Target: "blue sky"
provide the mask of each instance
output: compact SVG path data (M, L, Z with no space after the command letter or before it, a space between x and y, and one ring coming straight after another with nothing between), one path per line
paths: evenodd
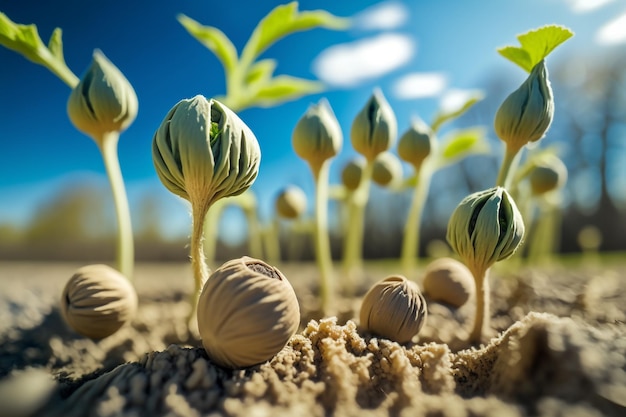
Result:
M338 16L353 17L355 25L347 31L314 30L293 35L272 46L263 56L279 60L276 73L326 81L327 91L269 109L246 109L240 115L257 136L263 152L261 170L253 188L260 200L262 213L268 211L276 191L292 182L310 191L313 187L307 167L291 149L291 133L294 125L310 104L326 96L344 130L344 149L333 165L335 174L353 154L348 141L351 122L376 87L380 87L396 113L400 132L404 131L415 114L428 121L438 107L472 89L491 72L509 71L513 78L512 90L524 79L524 72L498 55L495 48L516 43L515 35L548 23L564 24L577 34L548 58L557 60L559 55L599 48L609 48L626 42L626 3L622 0L446 0L338 1L300 1L300 10L325 9ZM188 233L189 218L184 206L163 188L155 174L150 151L152 136L167 112L178 100L200 94L209 97L224 94L224 75L218 60L184 30L175 17L180 12L206 25L217 26L241 49L259 19L275 6L286 2L230 0L226 2L191 0L174 1L66 0L52 2L0 0L0 10L17 23L36 23L45 42L55 27L63 28L64 51L67 65L80 77L90 63L93 50L99 48L127 77L139 95L139 117L120 138L119 155L132 206L148 193L163 196L163 205L172 207L169 228ZM104 168L95 144L72 126L65 111L70 89L49 71L0 46L0 223L25 224L39 205L67 182L83 177L105 185Z

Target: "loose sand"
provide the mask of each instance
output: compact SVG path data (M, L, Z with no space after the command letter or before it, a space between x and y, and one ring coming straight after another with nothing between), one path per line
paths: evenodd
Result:
M493 337L483 346L469 347L465 342L473 311L473 300L458 310L427 299L429 316L418 338L403 345L365 333L358 326L360 299L370 284L396 272L388 266L371 266L355 298L336 298L336 315L324 318L318 311L314 295L316 271L312 265L285 265L279 268L294 285L303 313L301 329L272 361L245 370L231 371L214 366L184 322L188 312L187 295L192 286L190 265L168 264L138 264L135 283L139 296L139 311L132 323L104 340L92 341L73 333L61 319L58 302L64 283L80 264L0 263L0 416L269 416L522 416L625 416L626 408L626 267L520 270L514 274L496 270L491 275Z

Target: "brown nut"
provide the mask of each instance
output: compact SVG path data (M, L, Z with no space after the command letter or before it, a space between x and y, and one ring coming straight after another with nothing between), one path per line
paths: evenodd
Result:
M82 335L94 339L101 339L111 335L134 317L137 309L137 296L134 287L120 272L106 265L100 264L86 265L77 270L67 283L63 291L61 299L61 314L65 321L73 330Z
M433 261L426 267L423 282L424 293L429 296L432 300L443 302L455 307L459 307L465 304L473 293L475 286L473 275L467 267L462 263L452 258L444 257Z
M245 256L227 262L213 272L205 284L199 299L197 312L199 332L205 349L211 360L222 366L230 368L242 368L252 366L269 360L281 350L297 330L300 320L299 306L294 290L284 275L277 269L260 260Z
M392 275L377 283L365 294L360 311L360 323L363 328L378 335L400 343L409 342L421 329L427 317L427 309L426 302L417 284L400 275Z

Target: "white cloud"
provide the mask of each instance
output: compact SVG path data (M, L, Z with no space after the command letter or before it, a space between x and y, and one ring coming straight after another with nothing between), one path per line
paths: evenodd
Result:
M626 13L625 13L603 25L597 32L595 38L596 42L603 45L611 45L626 42Z
M384 30L395 29L407 22L409 16L409 12L405 5L399 2L393 1L386 1L370 7L355 16L355 26L367 30Z
M479 90L472 90L454 89L450 89L445 92L441 98L440 103L440 108L444 111L449 112L453 112L459 109L469 100L474 97L481 98L485 95Z
M447 79L445 75L441 73L433 72L425 73L411 73L404 76L397 80L393 87L393 92L396 97L400 99L414 99L438 96L445 90L447 83Z
M395 70L408 62L414 53L415 43L407 36L399 34L382 34L373 37L348 43L331 46L320 53L313 62L313 71L319 79L329 84L342 87L351 87L370 79L376 78Z
M578 13L586 13L600 8L614 1L615 0L566 0L570 7L573 12Z

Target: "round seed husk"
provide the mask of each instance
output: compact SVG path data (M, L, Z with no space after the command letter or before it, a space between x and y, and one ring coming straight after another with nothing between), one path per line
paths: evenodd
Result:
M458 308L465 304L473 293L475 285L472 273L464 264L452 258L445 257L434 260L426 267L423 282L424 293L432 300L442 302Z

